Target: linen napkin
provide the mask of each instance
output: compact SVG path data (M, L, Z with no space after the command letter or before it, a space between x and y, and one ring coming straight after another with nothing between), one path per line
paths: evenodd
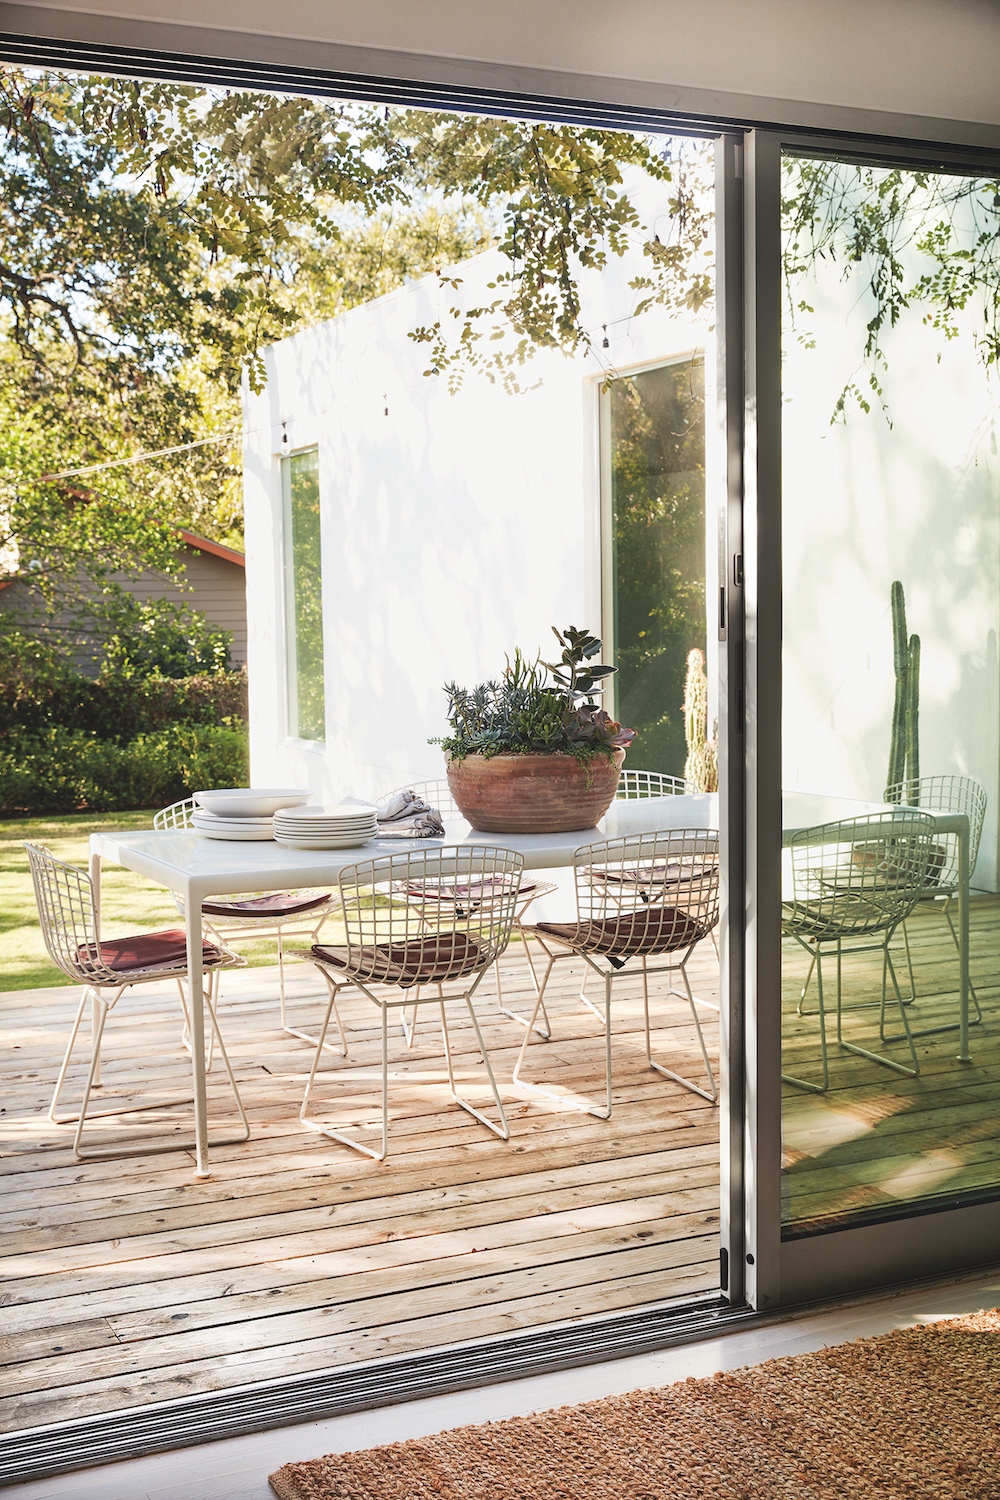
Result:
M444 824L439 811L431 807L412 790L405 790L398 793L377 811L378 827L378 837L406 839L440 837L445 833Z

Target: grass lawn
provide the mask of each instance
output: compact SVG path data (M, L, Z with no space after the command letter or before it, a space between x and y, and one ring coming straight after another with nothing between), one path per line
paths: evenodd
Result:
M45 845L58 858L85 868L89 857L88 841L90 833L104 829L149 829L152 825L153 810L105 814L73 814L0 820L0 991L72 984L50 961L43 944L23 840ZM175 927L184 925L169 893L144 877L107 863L102 870L102 936L110 937L137 931ZM278 962L275 940L239 944L239 951L254 967Z

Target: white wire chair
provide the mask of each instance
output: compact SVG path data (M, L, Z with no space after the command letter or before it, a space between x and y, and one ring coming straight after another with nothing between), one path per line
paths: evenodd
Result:
M507 850L470 845L391 855L346 867L339 874L338 893L345 934L343 946L315 945L308 955L328 984L329 998L299 1116L312 1129L380 1162L388 1154L388 1018L390 1010L435 1003L439 1008L450 1098L501 1139L509 1140L509 1128L472 999L483 975L507 946L515 917L523 858ZM346 987L356 987L381 1013L381 1143L375 1148L310 1115L310 1101L332 1014L341 1025L336 996ZM463 1001L473 1026L500 1124L490 1119L457 1091L446 1006L449 1001ZM399 885L427 887L479 882L487 894L478 903L432 911L399 900Z
M687 784L684 779L662 773L636 769L622 769L615 799L630 801L667 796L681 796L687 793ZM708 934L718 957L718 943L715 928ZM635 878L641 872L634 872L628 882L631 886L641 885L641 881ZM599 868L591 873L593 879L605 878L605 872ZM713 1009L718 1010L717 1006L702 1001Z
M396 893L409 903L418 907L425 905L432 916L453 908L460 917L466 902L482 899L482 887L471 888L464 882L447 882L442 886L427 891L413 885L404 890L401 884ZM412 782L408 786L398 788L379 799L377 806L385 806L402 791L412 791L440 812L446 825L465 821L445 778ZM527 910L534 901L557 890L557 884L540 880L530 873L523 876L519 888L515 924L530 971L534 988L538 993L538 978L526 933L522 923ZM498 955L495 965L495 981L498 1006L502 1014L523 1026L527 1026L527 1019L505 1005ZM548 1018L542 1006L542 1024L535 1027L537 1033L547 1039L550 1035ZM407 1027L408 1045L412 1045L415 1016L412 1025L403 1013Z
M187 977L185 931L176 929L102 941L98 927L93 885L89 873L58 860L42 846L26 843L42 934L50 958L66 976L84 987L49 1109L49 1118L55 1125L76 1124L73 1153L81 1161L160 1153L192 1148L194 1141L173 1139L134 1147L83 1150L82 1139L85 1121L192 1103L192 1096L89 1110L92 1091L101 1086L101 1046L107 1019L125 990L135 985L168 981L177 982L186 1032L190 1029L190 1013L183 982ZM210 1018L210 1046L207 1067L212 1065L212 1047L217 1042L244 1132L210 1142L214 1145L241 1143L250 1137L248 1122L218 1024L214 994L220 970L243 966L245 961L226 948L203 943L204 1002ZM92 1006L90 1064L79 1112L59 1115L59 1103L88 1002Z
M285 1033L314 1045L316 1036L288 1024L286 1012L285 970L285 939L303 937L311 943L318 941L321 929L336 905L331 892L311 889L299 889L276 892L251 892L207 900L202 905L203 930L218 942L233 942L273 938L277 940L279 974L280 1024ZM156 813L153 822L154 829L193 829L192 815L196 807L194 799L190 798L175 803ZM173 893L178 911L184 916L184 902L179 893Z
M630 768L623 768L620 774L615 800L630 800L671 795L683 795L688 790L684 779L660 773Z
M987 803L986 790L974 779L960 775L938 775L897 782L885 788L885 800L928 811L945 811L967 815L969 822L969 853L968 876L970 880L977 861ZM960 953L960 942L949 910L952 900L960 888L961 877L958 834L939 832L928 870L927 884L920 900L938 900L944 898L942 909L956 949ZM901 923L912 997L917 993L906 919ZM928 1035L958 1028L958 1022L914 1031L914 1035ZM969 990L976 1012L975 1025L982 1021L982 1010L970 979Z
M830 1087L823 976L824 945L833 945L836 960L837 1016L836 1040L840 1048L910 1076L919 1074L919 1062L889 947L893 935L922 895L934 846L934 821L928 814L904 810L894 814L874 814L800 830L789 839L792 899L782 902L782 932L810 954L809 975L816 972L822 1068L822 1084L781 1073L784 1082L820 1094ZM880 1037L886 1042L906 1039L913 1066L843 1038L843 956L869 952L882 953L881 995L878 1001ZM891 981L903 1028L898 1037L885 1037L887 978Z
M694 997L686 967L695 947L717 925L719 914L718 833L701 829L682 829L602 841L581 847L574 854L577 913L576 923L537 923L531 930L549 959L539 994L539 1005L554 964L560 959L577 957L604 979L605 993L603 1013L580 992L585 1004L603 1021L605 1030L606 1105L588 1107L585 1112L606 1120L612 1112L611 1005L613 981L630 961L638 960L642 978L646 1058L652 1069L715 1104L718 1091L696 1006L718 1007ZM707 1089L660 1064L652 1055L648 976L679 971L685 988L668 991L688 1001L709 1083ZM527 1031L514 1069L513 1080L562 1103L564 1097L521 1078L531 1032ZM651 967L650 959L666 960Z

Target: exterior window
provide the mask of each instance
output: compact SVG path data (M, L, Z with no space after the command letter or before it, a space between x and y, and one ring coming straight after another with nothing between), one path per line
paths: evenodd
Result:
M638 731L628 762L641 768L683 777L686 757L683 708L687 653L694 647L706 650L704 360L701 354L615 380L607 396L603 422L605 493L604 549L605 636L614 646L615 716Z
M318 741L325 740L325 716L320 506L318 450L298 453L282 461L285 526L286 568L287 667L289 703L289 733L296 738Z

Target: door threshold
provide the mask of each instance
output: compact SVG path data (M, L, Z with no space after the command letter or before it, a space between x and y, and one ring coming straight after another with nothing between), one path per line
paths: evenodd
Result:
M0 1487L124 1460L313 1420L324 1419L659 1350L742 1329L762 1318L747 1306L734 1307L718 1296L681 1304L658 1304L628 1313L545 1326L474 1343L455 1344L416 1354L263 1382L9 1433L0 1437Z

